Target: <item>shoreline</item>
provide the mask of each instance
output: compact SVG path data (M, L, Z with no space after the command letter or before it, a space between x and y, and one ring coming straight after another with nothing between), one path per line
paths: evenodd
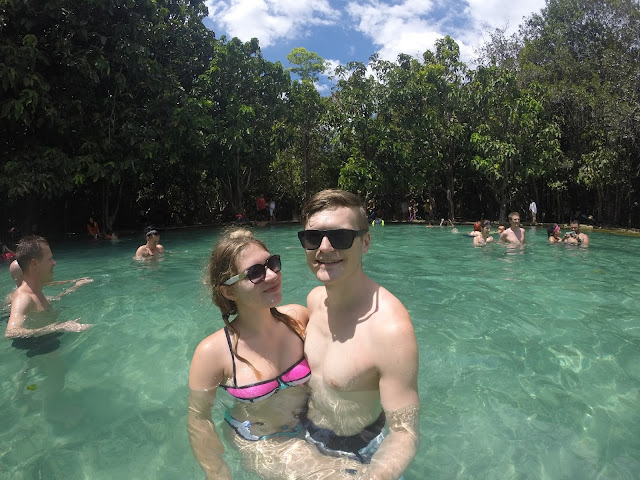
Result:
M246 224L235 224L234 222L173 226L167 226L157 227L160 232L221 228L225 228L235 226L245 226L249 228L266 228L271 226L288 225L300 225L299 220L286 220L278 221L272 222L258 223L254 221L247 222ZM640 237L640 229L634 228L608 227L599 227L587 224L581 224L581 228L586 232L597 232L630 237ZM45 238L53 240L66 240L70 241L77 240L93 240L81 232L69 232L65 233L56 233L42 234ZM408 221L400 220L390 220L385 222L386 225L428 225L429 221L423 220ZM144 234L140 230L124 229L116 232L119 237L127 237L139 235L144 238ZM524 222L520 224L524 227L534 227L545 228L552 222L546 223L538 223ZM470 221L455 222L454 226L468 226L473 227L474 222ZM569 228L569 223L559 224L563 229ZM433 228L441 227L438 223L433 223ZM498 226L500 222L492 222L492 225ZM442 227L447 227L447 225L442 225Z

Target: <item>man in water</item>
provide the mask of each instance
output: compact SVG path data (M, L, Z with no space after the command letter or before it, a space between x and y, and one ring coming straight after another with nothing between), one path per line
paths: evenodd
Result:
M324 454L351 458L367 465L358 470L357 478L394 479L399 477L415 456L419 440L418 351L414 330L407 310L397 298L366 275L362 268L362 255L368 251L371 240L365 211L359 198L351 193L339 190L324 190L313 196L303 208L301 219L304 229L299 235L310 269L323 284L310 292L307 300L310 316L305 343L305 353L311 369L311 395L307 410L300 415L307 439ZM386 423L390 430L386 437L383 428Z
M133 259L138 260L162 256L165 251L164 247L160 244L159 245L160 236L159 232L152 226L148 226L145 234L146 240L146 244L139 247Z
M90 324L79 324L78 319L60 323L50 323L51 317L33 314L50 310L51 304L42 291L42 287L53 280L53 269L56 264L53 257L49 244L43 237L35 236L27 236L20 241L16 250L16 257L23 274L23 281L13 294L11 305L11 311L5 334L6 338L40 337L51 333L64 331L73 332L78 332L91 328ZM76 285L69 290L74 290L81 285L92 282L92 279L84 278L76 281Z
M579 244L584 246L588 246L590 241L588 235L584 233L580 232L580 225L579 220L574 220L570 222L570 227L572 231L565 234L565 243L570 244Z
M515 212L511 212L508 217L510 223L510 227L503 231L500 235L499 241L515 245L523 245L526 243L525 232L524 228L520 227L520 217L519 213Z

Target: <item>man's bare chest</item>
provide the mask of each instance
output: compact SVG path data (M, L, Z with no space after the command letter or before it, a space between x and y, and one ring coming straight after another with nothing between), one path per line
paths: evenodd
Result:
M329 329L309 329L305 343L305 354L309 363L312 374L318 381L321 377L323 382L335 390L348 391L359 390L377 385L378 377L375 359L363 334L355 334L349 338L339 340Z

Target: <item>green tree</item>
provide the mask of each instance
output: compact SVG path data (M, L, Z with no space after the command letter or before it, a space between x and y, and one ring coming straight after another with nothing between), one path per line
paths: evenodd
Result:
M207 11L202 2L190 2L177 0L126 2L108 0L80 3L69 0L53 0L49 2L3 2L1 6L2 60L0 66L3 94L0 104L1 131L0 189L10 198L56 199L68 192L88 191L102 209L104 226L110 227L116 216L123 189L134 192L142 185L149 183L163 170L160 166L175 151L166 134L175 108L186 101L191 83L211 57L213 35L200 22Z
M325 60L316 53L307 51L304 47L298 47L293 49L287 56L287 60L295 67L288 67L289 71L298 75L303 80L314 82L318 81L319 75L325 72L327 67Z
M521 54L522 73L521 78L525 84L539 83L545 92L546 109L559 120L562 132L561 147L569 163L570 191L577 197L578 183L596 191L596 199L592 204L599 219L609 218L618 224L623 206L630 212L640 186L638 175L638 160L640 153L638 137L640 112L640 50L637 45L640 34L640 6L632 0L550 0L540 14L528 19L523 29L525 46Z
M514 73L498 67L479 67L474 73L468 85L469 94L474 106L473 114L477 121L472 124L471 144L477 152L472 162L485 179L499 205L499 222L505 222L507 208L517 193L527 181L528 176L541 174L543 170L553 170L560 160L559 131L555 123L548 121L541 101L534 90L519 90Z
M262 181L268 178L269 165L275 160L278 150L284 147L286 111L286 99L290 84L290 77L281 64L268 62L262 56L257 38L245 43L236 38L229 41L224 37L216 45L214 58L209 69L198 79L196 90L200 105L213 120L203 134L209 160L209 172L219 179L231 209L236 213L242 211L245 191L263 193L270 185Z

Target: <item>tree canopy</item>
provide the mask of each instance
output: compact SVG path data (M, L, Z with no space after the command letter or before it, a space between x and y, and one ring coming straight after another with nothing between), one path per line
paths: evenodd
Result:
M389 218L399 215L399 203L409 198L430 200L439 217L476 220L481 217L504 220L507 210L525 211L532 198L538 202L540 217L549 222L569 221L577 210L591 216L596 223L640 227L638 196L640 185L640 6L632 0L548 0L544 10L524 20L518 33L508 37L496 29L479 52L479 64L472 69L461 61L459 45L449 36L441 39L419 59L402 54L393 62L372 55L368 63L351 62L331 72L336 80L331 95L322 97L314 85L327 70L327 61L301 47L288 54L289 67L264 59L258 40L219 39L201 23L208 12L202 0L94 0L90 2L0 0L0 197L8 213L0 222L30 231L35 223L43 230L64 232L82 229L86 216L95 215L109 228L137 228L143 223L178 225L227 221L240 212L251 218L258 193L277 200L281 218L292 218L312 192L329 187L346 188L376 202Z

